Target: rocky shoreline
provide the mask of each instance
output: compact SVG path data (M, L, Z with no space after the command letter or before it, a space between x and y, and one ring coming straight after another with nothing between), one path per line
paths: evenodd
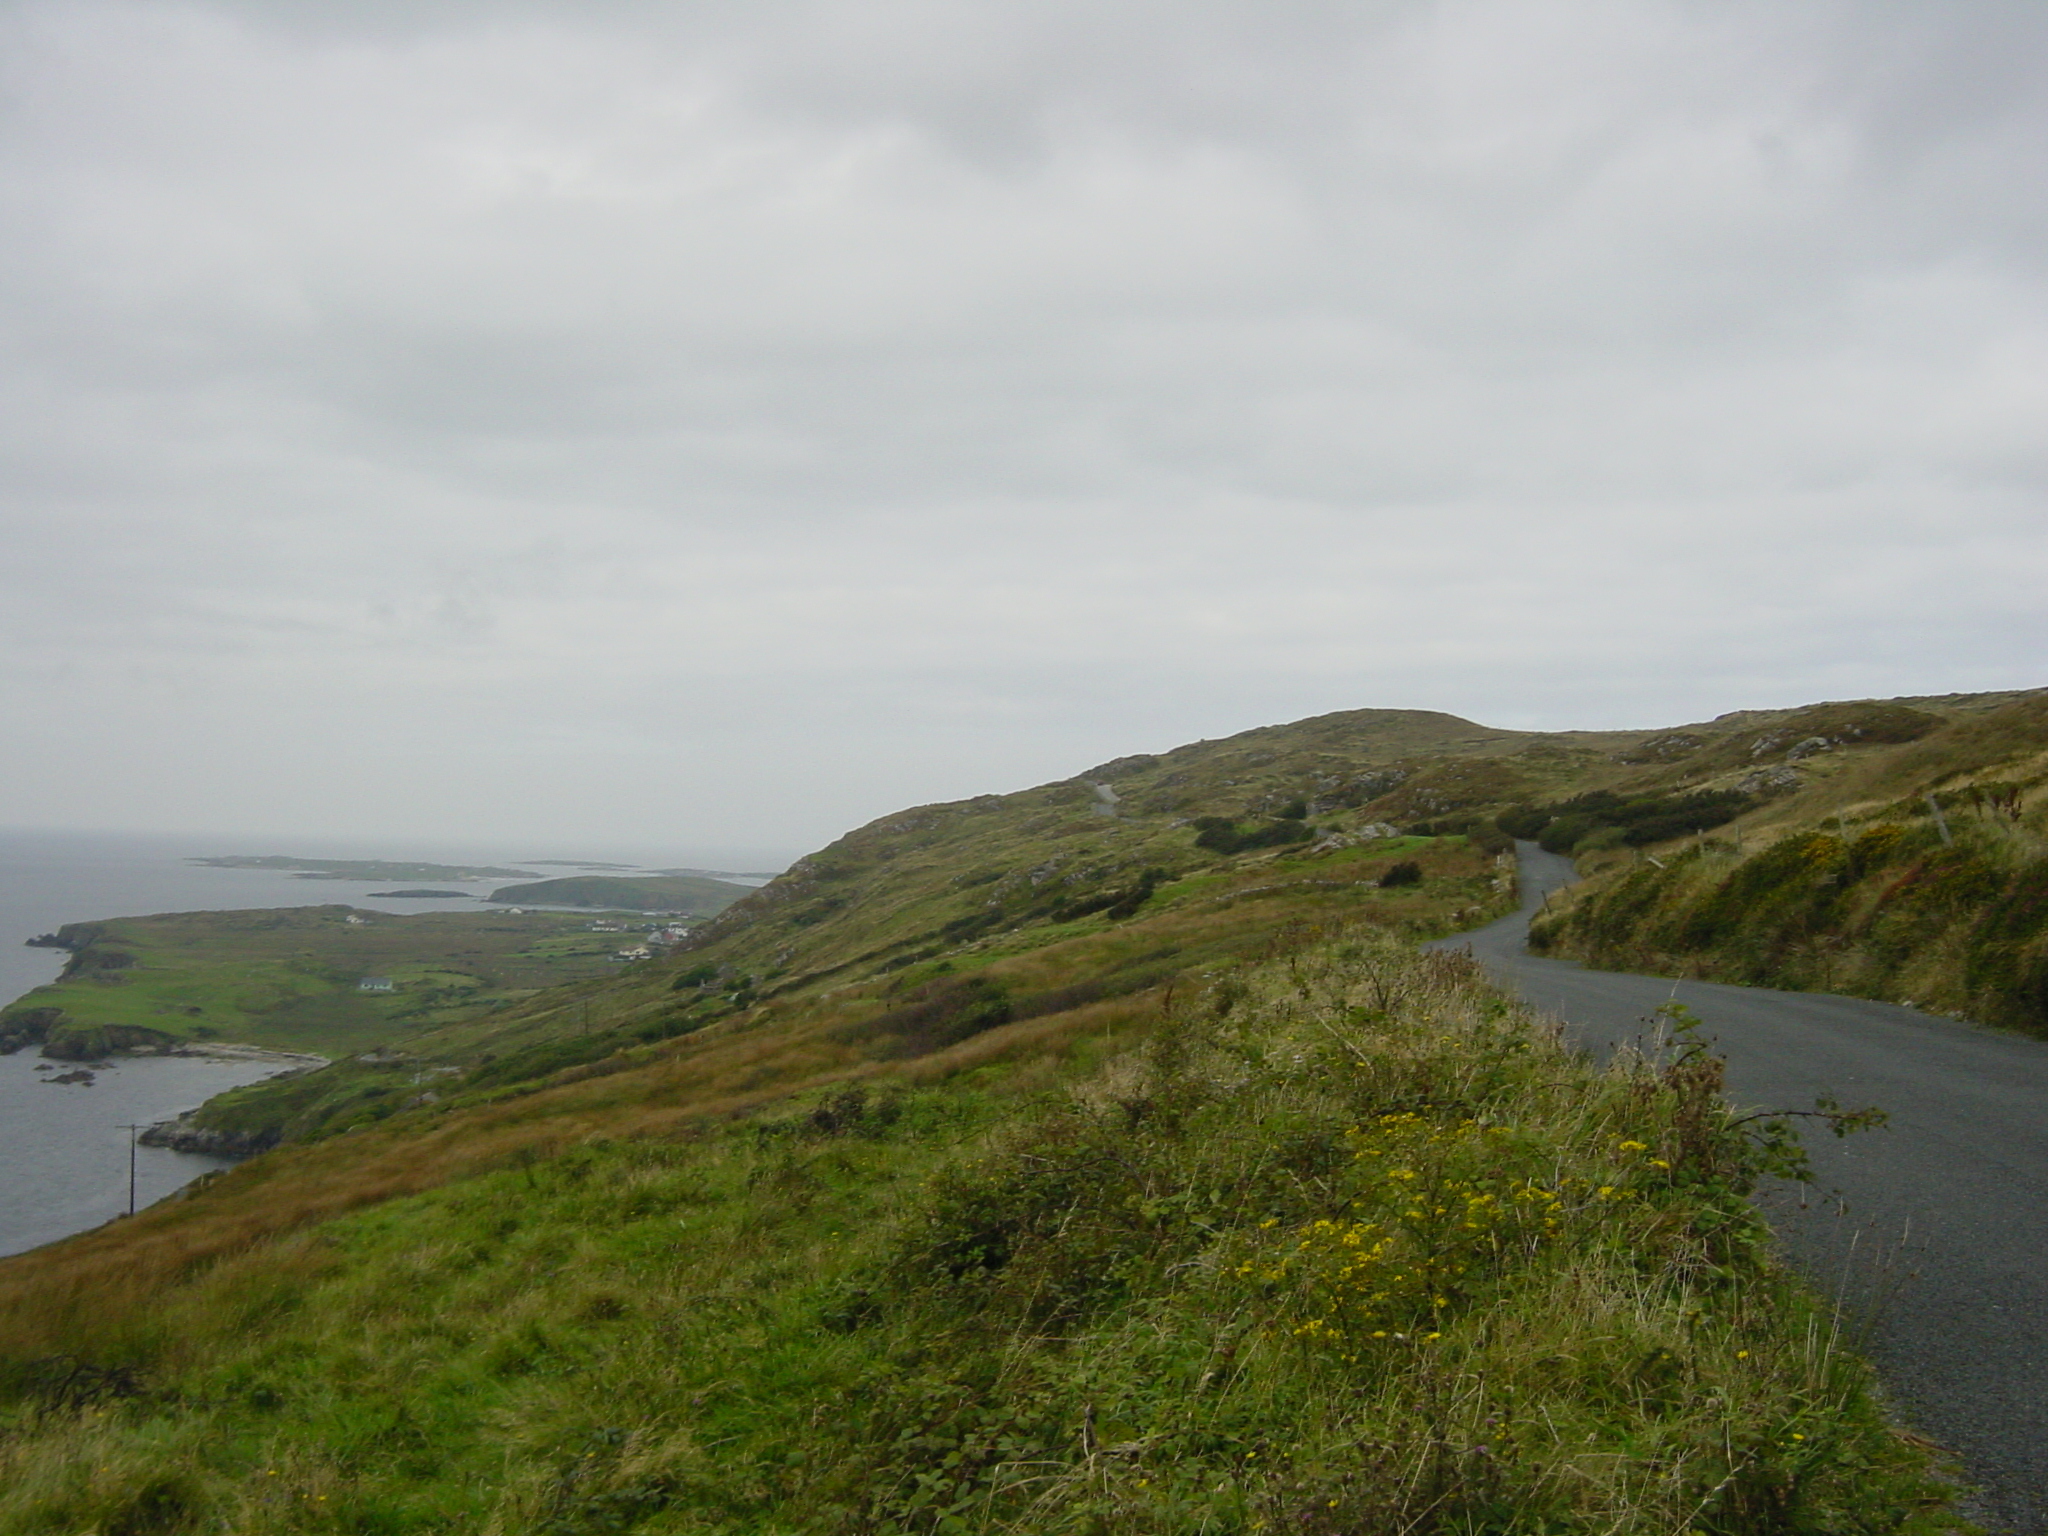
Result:
M239 1159L253 1156L277 1146L281 1138L276 1128L270 1127L259 1132L247 1133L207 1127L194 1124L190 1113L149 1126L137 1138L140 1145L227 1159Z
M95 1072L119 1058L195 1058L219 1061L276 1062L280 1067L277 1077L293 1076L327 1065L327 1058L313 1053L284 1051L240 1043L187 1040L136 1026L69 1024L62 1009L50 1007L22 1011L0 1020L0 1054L12 1054L35 1044L41 1047L39 1054L54 1061L82 1063L78 1069L43 1079L44 1083L90 1087ZM141 1145L220 1158L241 1159L269 1150L280 1139L275 1129L247 1133L201 1126L190 1112L149 1126L136 1138Z
M115 1057L196 1057L231 1060L274 1060L306 1069L326 1064L327 1058L311 1053L286 1051L230 1042L194 1040L139 1026L107 1024L83 1024L70 1019L60 1007L42 1007L17 1011L0 1018L0 1055L11 1054L33 1045L41 1047L40 1055L57 1061L96 1062Z

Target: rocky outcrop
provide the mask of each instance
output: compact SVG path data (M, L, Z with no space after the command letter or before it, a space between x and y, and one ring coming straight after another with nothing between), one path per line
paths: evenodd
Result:
M44 1034L43 1055L56 1060L95 1061L114 1055L163 1055L176 1053L182 1043L175 1037L159 1031L132 1025L94 1024L63 1020L61 1009L35 1010L58 1014L59 1018L48 1026Z
M246 1158L271 1149L282 1139L276 1127L267 1127L254 1133L199 1126L188 1115L147 1127L138 1138L141 1145L223 1158Z
M53 1029L64 1021L64 1011L57 1007L35 1007L0 1015L0 1054L12 1054L26 1046L42 1043Z

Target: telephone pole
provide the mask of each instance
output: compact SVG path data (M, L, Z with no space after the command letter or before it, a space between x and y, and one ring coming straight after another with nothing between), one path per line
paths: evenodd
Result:
M136 1213L137 1193L137 1167L136 1134L142 1127L142 1123L129 1123L120 1127L130 1131L128 1170L128 1201L127 1214L132 1217Z

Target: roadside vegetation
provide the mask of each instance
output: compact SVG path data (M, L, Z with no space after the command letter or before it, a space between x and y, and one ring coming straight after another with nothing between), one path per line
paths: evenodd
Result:
M0 1529L11 1531L962 1532L1909 1532L1959 1529L1921 1451L1890 1429L1833 1319L1775 1266L1747 1192L1797 1152L1722 1104L1718 1065L1677 1031L1659 1053L1596 1071L1451 955L1427 955L1374 927L1298 936L1269 959L1188 977L1147 1019L1098 1013L1053 1051L897 1063L750 1108L577 1133L564 1101L523 1101L552 1141L493 1147L463 1174L199 1259L173 1235L207 1210L231 1210L365 1138L287 1149L84 1245L132 1231L125 1284L90 1296L0 1266Z
M1531 946L1581 958L1595 965L1800 989L1841 992L1918 1006L2048 1038L2048 841L2018 817L2020 786L1995 782L1861 818L1789 834L1745 856L1725 841L1702 841L1606 880L1533 927Z
M1849 986L1865 950L1909 957L1867 984L2025 1000L2040 974L2038 783L2048 782L2048 694L1813 706L1662 732L1510 733L1423 711L1357 711L1106 763L1072 780L898 813L851 832L701 924L673 951L620 965L585 917L497 912L385 918L260 939L194 929L184 950L120 919L78 936L67 998L120 1000L122 1023L342 1054L331 1067L224 1095L193 1126L266 1153L145 1214L0 1263L0 1531L965 1532L1865 1533L1957 1530L1922 1454L1888 1428L1832 1317L1774 1267L1747 1198L1757 1179L1798 1170L1786 1136L1723 1105L1718 1068L1671 1018L1668 1049L1596 1072L1457 961L1413 946L1499 918L1514 906L1510 829L1570 851L1595 878L1543 931L1557 948L1634 966L1752 965L1781 984Z
M1907 743L1850 755L1829 775L1714 834L1634 849L1597 837L1568 846L1592 878L1560 897L1532 928L1531 945L1598 966L1872 997L2048 1038L2048 762L2048 696L2026 695L1937 731L1917 730ZM1895 733L1915 731L1913 721L1883 716Z

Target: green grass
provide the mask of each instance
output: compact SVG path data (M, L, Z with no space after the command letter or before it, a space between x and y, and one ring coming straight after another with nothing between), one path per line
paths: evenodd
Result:
M1224 870L1162 885L1135 915L1117 920L1103 911L1062 923L1049 921L927 949L928 957L852 985L822 986L813 978L755 977L728 962L721 981L676 992L677 961L609 969L607 979L517 996L446 989L439 1011L424 1010L426 987L412 986L414 1031L401 1039L409 1070L434 1066L460 1069L410 1091L379 1064L339 1064L311 1077L242 1089L199 1110L197 1125L263 1141L330 1134L399 1114L429 1091L439 1103L457 1105L543 1087L563 1074L623 1070L662 1054L664 1043L707 1030L772 1029L823 1036L835 1053L851 1039L843 1028L866 1012L888 1012L936 983L983 976L1028 1014L1045 1010L1043 999L1084 988L1092 999L1154 993L1206 968L1294 943L1317 926L1375 920L1412 937L1433 937L1505 911L1509 888L1491 859L1460 838L1404 839L1391 850L1417 855L1432 873L1420 886L1385 892L1375 882L1392 855L1241 860ZM860 1044L868 1056L932 1049L940 1035L924 1026ZM577 932L539 940L522 953L530 962L560 946L619 938ZM310 1006L344 1009L351 995L345 992ZM1082 998L1067 994L1058 1010L1077 1008ZM339 1023L314 1018L334 1039Z
M613 951L633 936L588 932L587 918L571 914L435 913L400 916L361 912L339 905L264 911L170 914L69 925L64 934L77 945L66 975L10 1004L7 1017L49 1007L62 1008L67 1031L116 1026L148 1030L175 1041L227 1041L331 1055L368 1049L513 999L547 984L617 974ZM391 993L363 993L358 984L364 976L386 976L396 984Z
M1142 1047L1083 1051L1063 1078L996 1062L926 1085L877 1078L651 1139L583 1139L236 1251L126 1307L108 1304L68 1325L15 1306L0 1340L0 1531L954 1532L1904 1532L1960 1529L1920 1453L1891 1431L1828 1315L1775 1267L1746 1193L1769 1159L1730 1125L1713 1064L1695 1053L1596 1072L1450 956L1424 957L1369 931L1210 976ZM187 1204L232 1203L255 1164Z
M1742 983L1839 992L1918 1006L2048 1037L2048 840L2024 823L1956 813L1947 843L1924 810L1920 816L1849 823L1846 818L1740 853L1723 841L1697 845L1656 864L1642 863L1575 893L1533 927L1531 944L1608 967L1692 975Z
M624 876L578 875L505 886L496 889L486 899L494 903L547 905L637 911L672 911L708 916L721 911L749 893L752 887L704 877L684 876Z
M1465 831L1515 800L1721 787L1790 750L1757 743L1842 712L1741 716L1673 736L1498 733L1424 712L1365 712L1261 730L1091 770L1124 798L1113 819L1079 780L899 813L852 832L706 925L684 955L621 968L575 918L463 913L467 923L568 925L337 952L312 967L287 944L209 937L212 993L279 1037L406 1026L405 1050L248 1090L207 1111L299 1138L179 1201L0 1266L0 1531L1301 1532L1903 1532L1956 1528L1919 1452L1890 1430L1827 1314L1773 1266L1746 1193L1776 1155L1732 1126L1712 1064L1695 1055L1595 1072L1452 960L1415 957L1409 941L1478 925L1512 904L1506 872ZM1915 742L1854 739L1797 760L1800 784L1735 825L1739 834L1919 792L1921 773L1982 772L1991 753L2039 750L2040 698L1913 701L1941 723ZM1300 799L1320 835L1386 820L1449 835L1309 853L1310 844L1219 859L1193 845L1202 815L1256 824ZM164 947L135 967L65 983L80 1001L172 982ZM359 973L400 977L402 993L368 1003L350 990ZM1377 876L1412 858L1422 882L1386 891Z

